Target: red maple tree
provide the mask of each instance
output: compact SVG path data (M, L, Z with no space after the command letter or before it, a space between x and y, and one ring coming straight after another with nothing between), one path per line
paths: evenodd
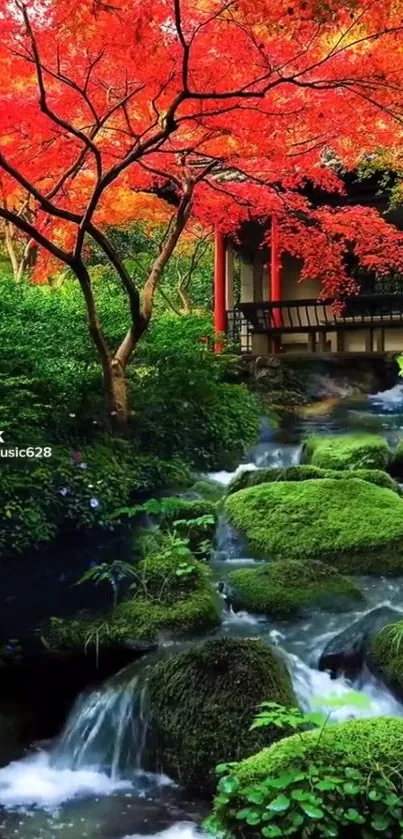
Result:
M151 318L155 293L165 267L186 227L194 220L234 233L243 220L276 214L283 248L304 259L303 276L321 276L326 294L352 287L343 259L347 244L365 267L379 271L403 267L403 237L374 210L362 207L312 207L302 190L306 183L342 193L340 166L353 170L364 156L399 145L402 115L403 0L374 0L369 4L352 0L192 0L0 0L0 216L9 231L18 230L29 250L35 242L42 254L35 272L44 276L63 263L76 275L84 296L90 332L100 358L110 411L123 426L128 416L125 367ZM115 270L130 305L130 323L118 347L108 347L98 315L96 299L86 263L86 242L95 241ZM107 236L108 224L140 220L150 214L166 223L166 235L141 292ZM331 153L338 166L327 165L326 157Z

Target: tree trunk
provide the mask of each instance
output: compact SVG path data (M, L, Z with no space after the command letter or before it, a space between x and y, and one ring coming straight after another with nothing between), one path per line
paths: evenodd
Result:
M127 429L128 421L128 408L127 385L125 378L125 372L123 366L115 356L111 361L110 368L110 378L108 383L105 383L107 386L108 399L112 425L117 431L125 433Z

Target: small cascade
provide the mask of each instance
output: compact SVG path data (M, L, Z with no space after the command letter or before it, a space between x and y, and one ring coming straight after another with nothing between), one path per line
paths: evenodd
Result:
M302 445L285 444L260 442L249 451L248 454L255 468L282 468L297 465L300 461Z
M51 751L51 765L58 769L79 770L83 768L90 768L106 773L113 781L121 778L130 770L141 768L147 725L146 700L146 686L139 684L140 676L137 671L132 677L116 685L116 679L112 679L99 689L78 698L61 735Z
M138 666L131 665L112 678L100 688L78 698L59 737L49 750L41 750L0 769L0 804L9 809L23 809L34 806L53 811L72 799L99 795L103 796L126 790L141 792L151 786L170 783L167 778L148 775L141 770L147 726L146 682L141 677Z
M401 381L391 389L371 395L368 398L371 404L383 413L399 413L403 412L403 383Z

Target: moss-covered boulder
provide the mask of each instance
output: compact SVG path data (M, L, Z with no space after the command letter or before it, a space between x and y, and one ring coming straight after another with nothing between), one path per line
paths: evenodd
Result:
M239 569L231 572L228 578L232 589L233 604L235 609L245 609L249 611L279 618L288 618L303 610L311 609L318 605L324 608L335 609L348 608L353 603L363 599L363 595L352 581L338 573L334 568L318 561L281 560L267 563L256 568L248 569Z
M146 750L151 768L159 767L186 787L209 792L214 788L214 767L220 760L237 760L242 756L250 754L281 736L282 731L273 727L251 731L250 727L259 703L267 700L291 706L296 704L288 671L275 650L259 640L250 640L222 638L208 641L199 646L173 656L156 664L150 674L148 685L150 714Z
M176 556L168 551L164 553L151 555L134 566L135 574L132 585L132 594L109 613L101 615L81 615L65 619L54 618L45 634L46 643L55 649L96 649L124 644L136 646L138 641L153 641L163 634L183 635L203 631L220 625L221 615L221 604L212 581L208 567L194 558L190 553L186 556Z
M303 454L306 461L312 465L327 469L347 470L361 468L387 470L391 454L386 440L380 436L368 434L346 434L348 435L335 436L311 437L304 444Z
M384 682L394 694L403 700L403 620L384 626L372 639L367 652L367 664L372 673Z
M252 551L257 555L274 559L316 559L332 563L337 569L351 573L381 573L397 574L403 572L403 502L396 493L353 477L338 480L328 479L266 484L243 490L228 497L225 503L225 510L230 521L246 538Z
M189 491L189 492L209 501L217 502L221 499L224 493L225 489L224 485L214 479L200 479L193 484Z
M256 470L245 470L234 477L227 488L227 494L231 494L245 488L273 482L286 481L292 482L296 481L317 480L328 478L342 479L346 476L343 471L335 469L325 469L308 464L302 464L283 468L264 468ZM391 489L396 492L400 492L398 485L388 473L378 469L354 469L354 477L362 479L379 486Z
M256 837L255 821L248 825L247 816L236 818L236 814L256 803L258 812L268 812L267 808L281 795L278 811L275 804L271 811L277 814L283 828L288 827L288 812L301 813L301 829L309 827L309 835L315 837L326 835L359 839L363 836L375 837L384 830L377 830L379 813L387 810L387 804L380 810L378 797L370 792L379 781L383 790L387 784L385 796L401 789L401 757L403 746L403 718L380 717L327 725L319 738L318 731L310 731L288 737L239 763L232 771L233 782L227 786L227 793L218 795L215 802L215 828L228 834L245 839ZM327 812L326 823L330 827L333 812L337 816L336 809L347 802L346 810L351 809L363 815L366 823L357 825L353 819L347 820L340 833L312 833L316 818L322 822L320 813L315 816L315 808ZM313 815L303 808L312 789L310 778L315 784L315 775L320 785L316 793L319 797L313 804ZM398 810L389 836L401 836ZM256 798L248 798L254 785L259 785L260 795ZM340 793L336 791L330 777L341 778ZM297 831L291 835L299 838L304 834ZM284 796L289 800L280 811ZM277 788L273 782L277 778L281 779ZM330 783L322 784L327 776ZM273 837L284 834L272 833Z

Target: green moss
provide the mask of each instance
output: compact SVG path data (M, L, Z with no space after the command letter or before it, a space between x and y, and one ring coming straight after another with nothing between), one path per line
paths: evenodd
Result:
M262 782L269 778L286 774L291 768L309 773L311 764L318 766L318 775L322 778L325 774L340 775L345 768L357 769L363 776L363 788L355 796L349 795L349 806L355 807L366 816L377 813L377 803L372 802L367 795L370 788L365 782L369 777L400 782L401 775L401 755L403 747L403 719L392 717L380 717L368 719L359 719L325 727L318 744L318 731L310 731L287 738L242 761L233 771L240 783L239 799L250 785ZM216 799L215 814L220 827L236 836L248 837L255 836L255 829L248 830L243 821L241 826L234 818L237 802L233 798L225 804ZM330 810L335 806L331 791L322 793L325 799L328 794Z
M231 573L228 578L234 591L234 608L243 608L256 613L261 613L280 618L286 618L305 608L312 607L319 604L331 608L347 606L352 601L362 599L362 594L352 581L342 576L329 566L317 561L284 560L271 562L254 569L239 569Z
M259 640L247 640L222 638L209 641L158 663L152 670L149 680L150 721L147 748L151 767L158 766L186 787L210 791L214 785L214 767L220 760L236 760L281 736L279 729L273 728L249 730L258 704L266 699L287 705L296 705L289 675L284 664L277 656L277 652Z
M211 480L199 480L190 488L190 492L194 493L209 501L219 501L224 493L224 486L217 481Z
M234 476L227 489L227 494L232 494L244 488L261 485L262 484L283 481L302 481L327 478L340 479L345 477L344 472L336 469L323 469L317 466L305 464L281 468L266 468L255 470L246 470ZM397 484L389 474L379 469L358 469L354 469L354 477L391 489L396 492L400 492Z
M326 469L352 469L361 468L386 470L390 459L390 451L386 440L380 436L368 434L349 434L340 436L312 437L307 440L304 447L304 455L308 463Z
M385 626L372 640L367 653L367 659L370 670L379 678L386 683L387 686L401 698L403 697L403 621Z
M401 573L403 569L403 502L395 493L353 477L338 480L330 479L265 484L241 491L228 497L225 503L225 509L230 521L246 537L253 552L274 559L317 559L333 563L337 569L353 573Z
M138 575L134 582L134 595L119 604L115 610L103 615L84 615L66 619L52 619L50 628L45 637L51 647L61 649L94 646L106 647L129 641L154 640L162 632L178 634L201 631L219 625L221 612L220 602L212 583L208 567L191 556L187 558L158 555L153 555L138 563L136 567Z

